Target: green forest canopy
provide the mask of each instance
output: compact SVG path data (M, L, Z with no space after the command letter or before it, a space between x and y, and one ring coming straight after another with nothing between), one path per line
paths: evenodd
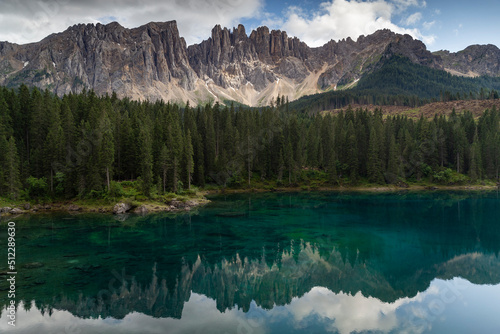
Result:
M402 116L383 117L381 111L347 110L336 115L309 115L293 111L282 99L276 106L257 109L227 107L218 104L184 108L164 102L138 102L111 96L98 97L92 90L60 97L23 86L16 90L0 87L0 196L25 199L44 197L58 198L97 197L119 192L119 181L135 180L146 197L196 186L213 185L243 187L257 181L272 181L279 185L309 184L314 177L325 185L354 184L363 180L377 184L395 183L423 179L444 183L499 178L500 162L500 112L494 109L487 111L477 120L469 113L415 120Z

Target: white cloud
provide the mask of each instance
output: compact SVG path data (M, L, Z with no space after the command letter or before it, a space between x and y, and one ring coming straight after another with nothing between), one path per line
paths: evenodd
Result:
M460 34L461 29L462 31L463 26L464 25L460 23L458 26L459 27L453 30L453 31L456 36L459 36Z
M393 3L398 11L404 11L406 10L410 7L418 7L425 8L427 5L426 1L414 0L387 0L392 3Z
M342 293L336 294L325 288L320 287L316 287L300 298L294 298L291 303L287 306L288 310L294 317L295 322L300 323L312 315L316 315L321 319L335 319L335 322L330 325L328 330L332 332L338 332L342 334L346 334L354 332L372 331L389 332L395 329L398 323L396 313L396 309L409 302L409 298L404 298L392 303L383 303L378 299L370 297L365 297L359 292L353 296L353 295Z
M17 310L17 332L26 334L46 332L55 333L165 333L166 328L170 334L195 333L248 333L261 334L271 332L271 328L283 323L283 331L289 329L305 329L312 324L317 331L346 334L354 332L409 333L429 332L435 322L440 322L443 328L456 328L465 309L461 306L470 303L469 309L480 309L486 299L491 301L480 315L479 321L485 321L483 328L494 323L493 316L498 308L495 297L500 293L500 285L492 285L476 286L461 277L450 280L433 279L426 291L418 292L414 297L403 297L392 302L384 302L376 298L364 296L361 292L353 294L341 292L335 293L324 287L314 287L302 296L293 298L289 304L273 307L269 311L257 305L255 301L251 302L249 311L245 313L241 308L233 307L222 312L218 310L216 300L197 293L192 292L188 301L184 302L181 318L158 318L131 310L127 315L120 319L109 318L80 318L67 311L54 309L50 312L41 312L33 302L29 311L21 302ZM10 327L7 323L7 310L0 311L0 332L9 332ZM490 299L477 298L488 295Z
M436 21L433 21L429 22L425 22L424 21L423 26L425 30L429 30L435 25Z
M114 19L124 26L130 28L136 27L152 21L162 21L176 20L181 34L186 40L188 45L203 40L210 36L211 29L217 24L229 27L237 25L242 18L248 18L256 16L263 5L263 0L134 0L114 0L110 1L92 0L87 1L71 0L49 0L41 1L19 0L10 2L6 5L2 4L2 12L3 16L0 22L0 40L6 40L17 43L35 42L54 32L64 31L68 26L80 23L95 23L99 22L108 23L110 19Z
M279 17L275 14L266 12L266 13L261 14L263 18L259 25L263 25L266 26L270 29L279 29L284 24L283 17ZM258 28L256 27L246 27L253 29ZM249 31L248 29L247 32Z
M320 46L332 39L337 40L349 37L355 39L361 35L367 35L373 33L377 30L387 28L397 33L408 34L423 41L427 44L432 44L435 40L434 36L425 36L417 29L404 28L392 23L391 19L396 10L413 6L421 6L423 3L416 0L395 0L392 2L385 0L362 1L358 0L333 0L330 2L326 2L321 5L322 10L313 14L310 19L292 7L287 14L287 18L283 26L283 30L285 30L290 34L298 37L310 46Z
M405 25L409 26L414 25L422 19L422 13L418 12L415 13L410 15L405 21Z
M254 18L273 29L285 30L291 36L297 36L311 46L320 46L332 39L337 40L348 37L355 39L361 35L368 35L380 29L386 28L398 33L405 33L422 40L430 46L434 41L434 36L423 35L418 29L395 24L391 21L395 15L406 17L411 8L423 8L427 2L419 0L330 0L321 4L320 9L315 12L306 12L297 7L290 7L283 17L265 11L264 0L111 0L107 1L97 0L80 1L76 0L47 0L41 1L19 0L3 3L0 15L0 39L22 44L38 41L52 33L64 31L69 26L80 23L106 23L115 20L124 26L130 28L136 27L152 21L162 21L176 20L181 34L186 40L188 45L199 42L209 37L211 30L216 23L229 28L237 25L244 18ZM423 18L418 12L408 16L406 20L407 26L417 22ZM257 27L246 27L248 31Z

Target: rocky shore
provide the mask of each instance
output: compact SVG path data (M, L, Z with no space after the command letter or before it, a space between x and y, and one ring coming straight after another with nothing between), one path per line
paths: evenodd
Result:
M185 201L173 200L165 203L155 202L142 202L138 205L129 201L125 201L119 202L114 205L104 205L100 206L92 205L81 205L73 203L57 203L32 205L27 203L13 207L0 207L0 215L14 215L25 214L48 213L54 212L83 213L110 213L118 215L125 214L138 214L143 215L158 212L178 212L189 211L195 208L206 204L211 201L205 198L198 198Z

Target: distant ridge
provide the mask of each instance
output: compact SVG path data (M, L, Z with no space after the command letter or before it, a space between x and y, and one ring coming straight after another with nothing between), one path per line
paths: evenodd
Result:
M380 30L368 36L361 36L355 41L349 38L337 42L331 41L320 47L311 48L297 38L288 36L286 32L260 27L248 34L242 24L231 30L218 25L213 28L211 37L199 44L188 46L180 35L175 21L165 22L154 22L128 30L115 21L106 25L82 24L72 26L62 33L52 34L39 42L23 45L0 42L0 85L16 87L23 83L52 91L59 95L91 89L100 94L115 92L121 97L129 97L133 99L163 100L194 104L216 101L232 100L252 106L266 105L279 96L286 95L291 101L310 94L351 87L367 74L378 68L380 61L398 55L408 58L414 63L464 76L500 76L500 50L492 45L469 47L458 53L443 51L432 53L427 50L424 44L408 35L400 35L387 30Z

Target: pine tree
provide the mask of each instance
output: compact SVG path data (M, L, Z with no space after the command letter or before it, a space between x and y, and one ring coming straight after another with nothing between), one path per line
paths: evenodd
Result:
M56 117L51 125L45 142L44 151L45 158L47 162L47 167L50 171L50 190L53 194L54 190L54 179L56 172L64 172L65 154L65 149L64 133L58 117Z
M105 172L106 178L107 191L110 192L111 190L111 176L112 168L114 161L115 148L114 147L114 138L111 123L108 117L108 115L104 112L100 121L98 130L100 139L98 151L98 161L101 169Z
M194 155L192 142L190 129L189 131L188 129L187 132L185 142L184 152L186 164L186 168L188 185L188 189L191 189L191 182L192 174L194 171L194 164L193 155Z
M4 98L0 94L0 136L5 136L5 138L10 138L10 136L12 136L14 132L12 128L12 119L10 115L10 112L9 107L6 102Z
M285 166L285 162L284 158L283 151L282 149L279 150L278 159L278 169L277 180L278 182L282 182L283 178L283 173Z
M391 134L388 150L388 154L387 167L385 177L386 182L391 184L397 182L398 178L400 175L400 165L398 153L399 150L396 142L394 134Z
M205 133L203 137L204 139L204 151L205 165L204 163L205 171L205 175L209 175L216 172L215 168L216 146L216 137L214 125L214 120L213 113L210 107L208 105L205 109L206 117L205 129Z
M7 145L7 149L5 153L5 161L4 168L5 182L7 187L8 195L13 199L18 199L21 184L19 178L19 158L16 145L15 140L12 135L9 140Z
M140 174L142 182L142 190L144 194L149 197L151 193L151 191L153 184L153 164L152 147L151 128L150 124L146 120L142 125L139 132L139 147L141 148L140 153Z
M180 166L182 159L184 144L179 122L176 114L173 111L169 116L170 118L168 134L168 146L170 153L170 165L172 169L172 187L174 192L178 192L178 187L180 170Z
M477 181L477 180L482 178L482 168L481 149L479 141L479 139L477 131L476 131L473 138L473 142L471 148L470 156L470 160L469 175L473 181Z
M454 143L454 154L456 158L455 163L457 173L465 173L465 155L467 143L466 133L464 127L459 124L455 124Z
M330 145L328 149L328 159L326 164L330 182L335 183L337 182L337 162L335 150L333 145Z
M161 174L163 193L165 193L166 192L167 174L169 166L169 151L166 145L164 143L161 148L159 160L161 168Z
M292 176L294 173L295 162L294 159L292 145L290 138L287 138L287 140L284 149L284 159L286 166L288 170L288 180L289 186L292 182Z
M349 121L347 128L346 135L346 163L349 169L348 170L350 174L350 179L353 181L357 180L358 176L358 157L357 142L356 133L352 121Z
M381 141L378 135L375 127L372 127L370 131L369 140L369 144L367 165L367 169L368 177L369 181L375 183L380 184L384 184L383 169L383 165L381 157L381 153L380 144Z

